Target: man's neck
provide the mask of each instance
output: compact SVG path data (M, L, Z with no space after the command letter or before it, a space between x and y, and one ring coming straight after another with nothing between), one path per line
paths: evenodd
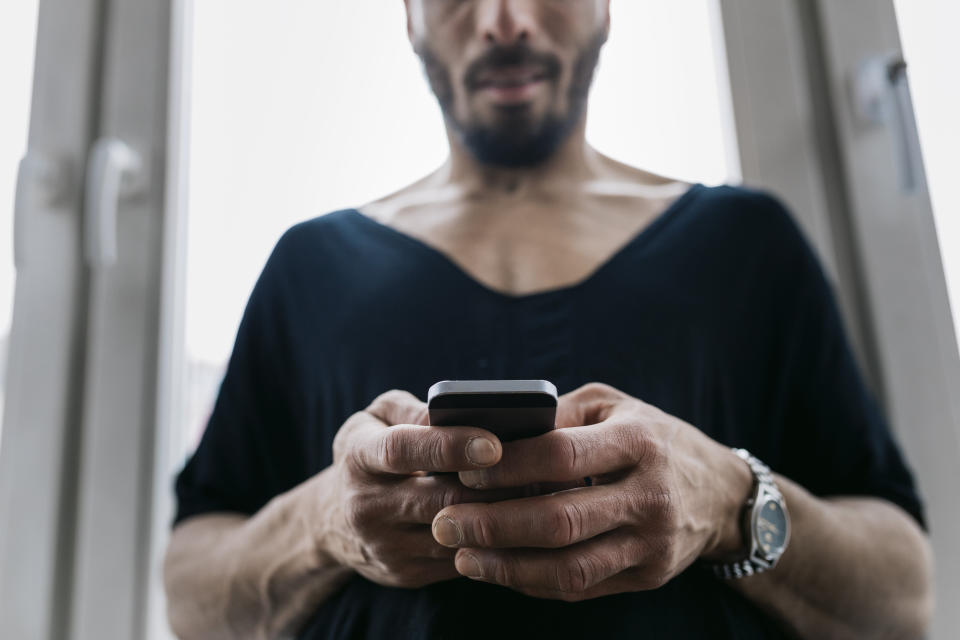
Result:
M597 179L602 172L600 156L585 140L585 118L574 129L553 155L540 165L529 167L500 167L481 164L459 141L449 129L450 155L445 165L434 175L447 186L455 187L466 198L474 202L505 197L528 197L537 194L556 194L562 191L576 190L577 185Z

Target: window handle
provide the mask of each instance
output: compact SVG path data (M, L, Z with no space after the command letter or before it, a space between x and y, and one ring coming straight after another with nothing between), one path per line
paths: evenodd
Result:
M86 260L90 266L110 266L117 261L117 213L121 199L132 197L143 187L143 163L139 154L124 142L114 138L101 138L94 143L89 160L85 207L84 242Z
M891 135L902 190L906 193L914 193L922 186L924 179L922 157L909 88L907 73L907 64L900 52L870 56L860 64L853 77L852 88L855 115L863 128L869 128L886 127Z

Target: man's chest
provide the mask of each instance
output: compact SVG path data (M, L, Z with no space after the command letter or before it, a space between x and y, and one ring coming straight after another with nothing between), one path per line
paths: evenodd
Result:
M519 208L513 211L492 213L479 212L453 213L448 211L427 209L391 216L381 210L366 208L361 212L436 251L470 277L490 289L509 295L518 296L571 286L588 278L646 228L659 213L659 207L652 206L635 210L625 210L608 207L587 212Z

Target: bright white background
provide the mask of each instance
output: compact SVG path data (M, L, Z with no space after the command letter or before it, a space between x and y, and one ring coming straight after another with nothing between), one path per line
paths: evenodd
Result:
M32 87L33 63L38 0L8 0L0 4L0 421L2 421L7 343L12 312L15 273L13 263L12 238L12 225L15 187L18 164L26 149L27 135Z

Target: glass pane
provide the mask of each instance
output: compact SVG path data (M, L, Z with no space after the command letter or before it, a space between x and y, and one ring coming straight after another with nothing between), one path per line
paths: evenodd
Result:
M447 148L441 114L408 41L402 3L374 0L328 3L311 0L239 3L223 0L206 0L194 4L186 323L186 399L183 446L192 449L205 425L247 297L272 247L284 230L298 221L344 207L355 206L395 190L434 170L445 159ZM711 0L675 0L667 4L612 0L612 32L602 55L589 108L588 138L600 150L624 162L676 177L713 184L739 178L739 168L733 165L725 79L718 61Z
M0 254L0 417L3 413L6 360L12 311L15 277L12 246L13 211L18 165L26 150L32 87L33 67L37 20L38 0L20 0L6 3L0 9L0 85L3 97L0 101L0 230L0 243L4 247ZM0 436L2 436L2 420L0 420Z
M922 2L895 0L895 4L904 54L906 60L935 220L953 314L955 329L960 336L960 202L960 194L955 185L957 150L960 146L960 84L955 81L960 53L960 41L955 33L960 22L960 5L952 0Z

